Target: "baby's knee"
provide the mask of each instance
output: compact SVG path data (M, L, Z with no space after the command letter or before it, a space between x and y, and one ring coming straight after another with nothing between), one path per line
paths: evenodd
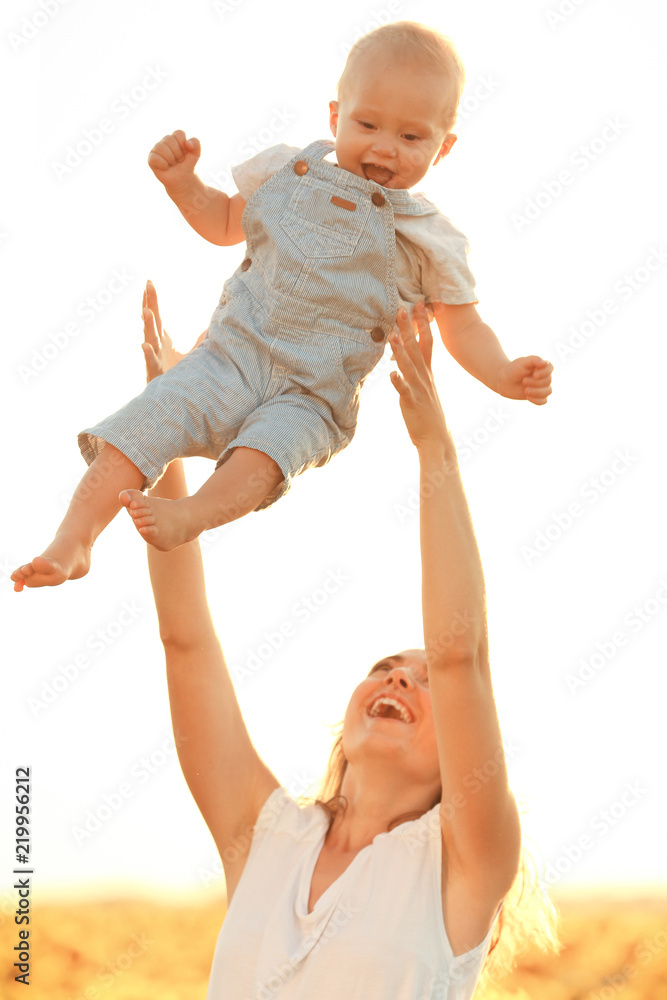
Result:
M243 446L235 448L235 453L238 457L239 464L246 466L255 483L259 486L265 482L267 489L271 489L284 479L282 470L275 460L265 453L259 450Z

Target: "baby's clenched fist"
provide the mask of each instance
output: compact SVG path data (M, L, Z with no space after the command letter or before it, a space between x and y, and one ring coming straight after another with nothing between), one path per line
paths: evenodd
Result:
M181 130L177 130L171 134L164 136L151 150L148 157L148 164L158 179L167 187L177 187L191 180L194 173L195 167L201 153L201 146L199 140L195 138L187 139L185 133Z

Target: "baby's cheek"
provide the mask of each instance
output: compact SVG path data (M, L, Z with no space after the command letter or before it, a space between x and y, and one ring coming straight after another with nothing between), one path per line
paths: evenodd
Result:
M416 149L408 149L406 157L406 161L413 169L422 167L427 160L422 151Z

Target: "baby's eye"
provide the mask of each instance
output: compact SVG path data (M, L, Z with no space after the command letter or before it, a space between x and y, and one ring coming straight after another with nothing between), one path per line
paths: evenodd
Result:
M374 128L374 125L371 123L363 121L360 121L360 123L364 128L369 129L369 130Z
M404 138L410 142L419 140L420 136L419 136L415 134L406 134L405 133Z

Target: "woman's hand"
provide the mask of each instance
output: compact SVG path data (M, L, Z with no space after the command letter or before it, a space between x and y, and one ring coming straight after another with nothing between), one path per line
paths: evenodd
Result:
M149 279L144 292L142 306L142 316L144 327L144 340L142 347L144 353L146 365L147 383L168 370L180 361L185 355L176 350L167 332L163 329L159 310L156 290L153 284ZM199 345L205 337L205 331L199 337L193 348Z
M401 411L411 440L418 449L428 443L449 441L449 433L431 371L431 362L433 341L424 302L415 305L412 319L418 330L418 340L406 309L399 309L397 316L398 329L394 329L389 338L400 373L391 371L390 379L399 394Z

